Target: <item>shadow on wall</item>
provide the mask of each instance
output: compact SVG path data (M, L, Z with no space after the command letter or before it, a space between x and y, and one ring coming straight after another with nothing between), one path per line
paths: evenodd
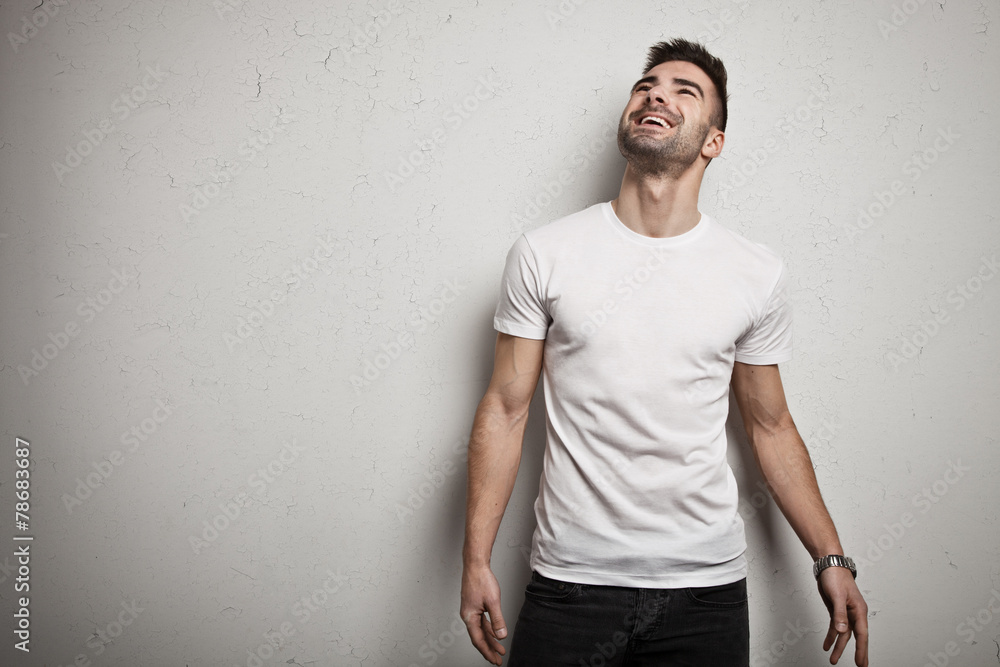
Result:
M467 483L467 450L458 452L454 435L442 430L440 450L454 466L421 512L427 512L420 522L423 528L409 558L396 576L398 585L394 598L401 600L421 600L430 637L444 636L461 622L459 615ZM508 646L531 574L529 560L533 533L535 529L534 502L537 497L542 470L546 436L543 380L540 376L529 410L517 479L493 548L491 566L501 586L501 603L509 634L503 644ZM522 232L618 196L625 163L614 141L605 141L587 169L573 183L578 187L561 189L557 196L550 197L535 218L515 227L503 248L503 254ZM496 299L475 304L476 313L467 313L471 319L482 323L477 352L472 358L481 360L478 367L469 369L467 383L469 401L454 408L464 413L447 415L446 422L467 424L461 436L466 448L477 407L487 388L492 374L497 333L493 326ZM455 643L471 644L462 626L462 634L455 636ZM551 173L556 174L568 165L552 164ZM495 215L498 230L507 216ZM491 276L499 296L500 277ZM441 340L441 346L451 346L453 341ZM532 192L532 183L520 188Z
M782 591L792 589L803 580L802 572L810 567L809 556L798 540L790 541L783 536L789 527L786 519L769 492L749 442L735 398L730 391L730 408L727 422L728 458L739 488L739 512L744 521L747 541L748 589L752 598L756 591L775 591L774 596L779 598L776 615L757 619L751 612L751 626L764 628L765 638L773 633L766 628L779 628L778 635L784 630L783 622L813 617L825 610L818 592L781 599ZM768 648L756 645L751 637L751 657L757 656ZM813 580L809 571L808 580Z
M478 366L467 365L467 376L459 381L467 388L468 400L452 407L455 412L442 416L442 421L456 426L441 430L434 467L427 470L432 475L443 472L421 507L406 517L407 532L419 524L419 532L408 534L414 541L409 557L399 563L395 573L393 599L399 601L420 600L420 614L401 608L388 614L388 623L405 625L416 622L434 642L400 648L400 664L447 664L474 649L459 616L468 472L467 446L478 404L485 393L492 375L497 333L492 327L496 303L481 302L474 306L477 311L472 319L482 324L476 352L470 357L481 361ZM543 382L540 376L529 410L517 480L494 546L491 566L501 585L501 600L504 617L511 633L523 599L523 591L530 577L529 566L519 547L530 544L535 525L533 507L541 474L545 440L545 422ZM458 348L452 341L443 340L440 345ZM400 634L409 634L401 628Z
M518 613L523 602L523 593L531 575L529 561L531 542L536 525L533 506L538 494L546 440L543 378L541 373L530 406L524 433L521 455L517 476L492 552L491 567L501 586L502 612L508 628L508 639L503 642L508 647ZM449 496L452 500L442 513L434 539L441 550L447 549L447 562L454 560L455 566L448 571L454 573L454 595L440 601L449 612L459 610L462 567L461 551L463 547L467 492L467 466L463 468L451 483L452 489ZM477 375L482 381L472 386L477 405L487 389L492 373L497 333L492 327L495 304L489 304L487 322L489 334L483 336L480 358L483 362ZM470 433L475 406L467 419Z
M410 557L397 574L396 600L420 600L430 637L446 639L449 646L463 645L453 658L472 648L459 614L467 486L467 445L476 407L486 391L493 369L496 334L491 325L495 303L480 303L476 320L484 323L478 351L479 367L469 368L468 399L461 408L469 413L455 416L455 423L466 423L460 442L453 436L438 447L454 466L421 512L421 531ZM538 492L545 447L545 412L543 380L540 376L530 407L517 479L493 548L491 567L501 585L501 602L509 634L503 645L508 647L531 573L529 562L531 540L536 525L533 506ZM790 557L782 536L784 517L766 490L744 430L735 398L730 394L730 410L727 422L728 456L739 486L740 512L745 521L748 540L748 560L761 550L768 560L751 562L748 581L763 581L771 580L774 572L790 573L802 569L802 561ZM779 618L755 621L756 632L769 636L768 629L786 619L808 618L813 607L808 597L790 606L783 605ZM445 644L439 643L420 647L425 653ZM413 615L404 613L395 620L404 622Z

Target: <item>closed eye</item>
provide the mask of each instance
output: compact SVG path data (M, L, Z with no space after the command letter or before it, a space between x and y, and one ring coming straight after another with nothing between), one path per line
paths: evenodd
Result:
M635 92L639 92L649 90L652 88L649 84L641 84L635 88ZM687 88L683 88L678 91L680 93L686 93L694 97L698 97L693 90Z

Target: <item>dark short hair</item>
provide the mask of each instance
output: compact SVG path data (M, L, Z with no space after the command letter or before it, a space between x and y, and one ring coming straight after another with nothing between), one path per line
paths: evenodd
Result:
M665 62L674 61L683 61L690 62L701 68L713 83L716 89L719 103L713 113L710 122L720 130L724 132L727 124L728 114L727 71L722 61L708 52L702 44L680 38L676 38L668 42L660 42L650 47L643 75L647 74L652 68Z

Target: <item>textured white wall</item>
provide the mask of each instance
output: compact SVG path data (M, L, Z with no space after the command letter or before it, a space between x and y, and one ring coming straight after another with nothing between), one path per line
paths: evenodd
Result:
M998 134L993 113L1000 99L997 2L821 2L721 0L654 2L304 2L42 2L2 4L0 307L0 499L6 543L0 550L5 655L24 665L484 665L457 621L465 490L464 446L492 367L493 315L505 253L520 231L616 196L624 165L612 133L650 44L676 36L700 39L727 63L732 85L725 153L707 171L700 205L726 225L781 252L790 270L796 314L796 357L781 367L791 407L847 553L863 560L859 581L871 608L872 665L991 665L1000 649L1000 615L987 610L992 590L1000 590L998 459ZM765 491L733 410L731 460L741 485L749 545L753 664L827 664L821 646L828 619L811 574L809 557ZM521 473L493 554L511 628L522 601L545 428L540 387L528 427ZM14 438L31 442L31 654L14 652Z

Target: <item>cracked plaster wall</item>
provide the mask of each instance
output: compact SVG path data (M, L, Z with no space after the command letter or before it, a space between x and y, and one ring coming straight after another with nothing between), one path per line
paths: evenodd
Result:
M870 606L872 664L922 664L955 641L954 666L996 662L1000 618L962 629L1000 587L998 526L998 307L997 252L997 2L505 2L44 2L3 3L0 119L0 308L0 501L12 509L15 436L31 442L32 653L12 655L24 665L483 665L464 633L450 634L458 607L465 484L463 446L492 367L492 319L505 253L521 231L617 195L623 165L611 134L651 43L678 35L703 40L730 69L730 120L725 151L707 170L700 206L726 225L781 252L788 265L796 314L796 358L781 367L789 402L847 553L867 560L858 580ZM825 615L805 551L766 493L733 414L730 459L740 483L747 529L754 664L824 664ZM544 431L539 388L529 423L521 472L493 552L509 628L522 602ZM14 595L10 547L3 547L0 595L11 631ZM800 641L781 643L788 623L811 629ZM14 654L7 631L0 655Z

